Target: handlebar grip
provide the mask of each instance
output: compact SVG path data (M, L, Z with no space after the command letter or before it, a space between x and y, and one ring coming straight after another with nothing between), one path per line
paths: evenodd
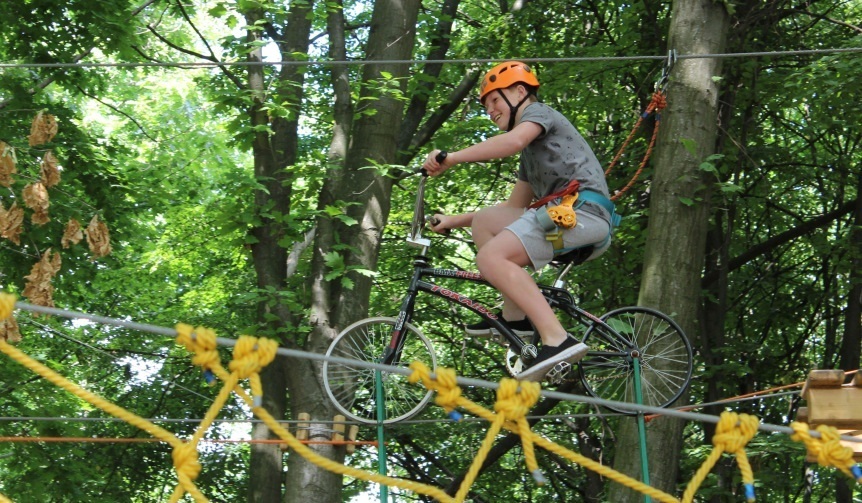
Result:
M439 219L432 215L427 217L427 222L434 226L438 225L441 221ZM448 236L451 234L451 229L446 229L443 233L443 235Z
M439 163L442 163L447 157L449 152L445 151L441 151L435 156L435 160ZM428 176L428 175L427 171L423 168L419 168L418 173L422 176Z

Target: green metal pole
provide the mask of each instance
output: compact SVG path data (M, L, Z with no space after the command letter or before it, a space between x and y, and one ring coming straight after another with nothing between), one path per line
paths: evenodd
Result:
M387 457L384 435L385 407L384 403L385 397L383 390L382 375L381 370L375 370L375 376L377 423L378 461L378 473L383 476L387 476L387 469L386 465ZM380 483L380 503L388 503L388 486Z
M645 485L650 485L646 438L646 432L644 416L643 412L638 412L637 419L640 443L640 450L642 474L642 480ZM634 374L634 385L635 397L638 405L643 405L643 401L641 385L641 373L639 357L633 358ZM645 494L645 503L651 503L651 497Z

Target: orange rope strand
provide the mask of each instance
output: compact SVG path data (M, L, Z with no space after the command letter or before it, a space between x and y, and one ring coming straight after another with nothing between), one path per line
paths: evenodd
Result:
M25 443L33 442L52 443L147 443L164 442L156 438L113 437L46 437L34 436L30 437L14 436L0 437L0 443L10 442ZM202 443L231 443L254 444L283 444L285 440L277 439L201 439ZM378 446L378 441L322 440L301 440L301 444L310 445L363 445Z
M660 116L658 115L667 105L666 97L663 91L658 91L653 93L651 101L644 112L639 118L618 152L609 165L605 172L606 177L616 165L621 157L645 118L655 111L657 115L655 126L646 152L637 170L629 182L620 190L615 193L610 199L614 202L632 187L639 177L651 155L656 141L660 123Z

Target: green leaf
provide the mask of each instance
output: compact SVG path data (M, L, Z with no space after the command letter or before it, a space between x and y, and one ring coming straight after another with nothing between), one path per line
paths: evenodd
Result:
M343 256L336 252L330 252L324 255L324 259L326 266L332 269L338 269L339 271L343 271L345 267L344 260Z
M693 139L685 138L681 138L679 141L688 152L693 156L697 156L697 143Z

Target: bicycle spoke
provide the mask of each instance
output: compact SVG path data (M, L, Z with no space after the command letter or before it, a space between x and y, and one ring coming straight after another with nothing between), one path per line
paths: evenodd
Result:
M411 417L423 409L431 397L431 392L420 386L409 383L407 376L399 373L385 372L327 361L323 366L324 387L331 401L346 416L355 421L372 424L377 422L377 409L378 395L377 378L379 374L383 393L384 423L391 423ZM335 338L327 352L327 356L337 356L355 360L378 363L386 350L395 322L393 318L370 318L351 325ZM429 341L412 326L408 325L400 336L404 337L401 353L396 355L393 365L405 368L414 360L422 361L432 369L436 368L436 357Z
M644 405L665 407L673 403L687 388L693 367L691 347L681 330L668 318L659 312L647 308L633 307L619 309L606 314L602 319L612 331L596 323L588 332L586 342L592 350L580 364L581 378L588 392L596 397L634 404L637 400L634 391L634 373L633 358L638 358L640 366L641 401ZM609 406L613 410L629 414L633 411Z

